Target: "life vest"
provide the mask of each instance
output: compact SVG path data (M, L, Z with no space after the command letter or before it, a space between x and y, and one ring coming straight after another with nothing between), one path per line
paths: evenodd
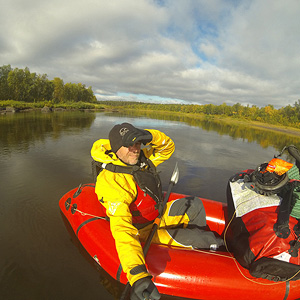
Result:
M275 158L268 163L262 164L255 170L248 170L237 174L229 180L227 192L228 212L231 221L228 236L226 237L230 248L238 262L244 267L249 269L252 276L257 277L264 278L275 281L290 280L300 280L300 228L298 219L290 215L291 211L291 206L294 189L300 185L298 180L289 179L288 172L297 166Z
M133 175L136 183L137 193L136 199L130 204L129 208L132 215L132 221L133 225L140 229L151 223L159 214L158 210L162 200L162 188L160 178L153 163L148 159L145 156L143 152L141 152L140 165L128 166L122 166L111 164L103 164L94 160L92 163L94 178L95 180L97 175L104 169L112 172L129 174Z
M130 210L132 215L132 222L135 226L140 228L145 226L139 226L139 224L141 224L146 225L154 220L159 214L158 210L159 206L159 202L158 204L150 195L146 193L137 185L137 191L138 191L136 199L129 207Z

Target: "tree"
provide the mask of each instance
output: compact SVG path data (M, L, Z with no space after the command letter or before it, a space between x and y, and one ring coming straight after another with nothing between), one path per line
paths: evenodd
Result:
M20 101L25 101L29 102L29 98L30 92L32 85L32 80L30 74L30 72L28 68L22 69L15 68L9 72L7 80L9 88L12 92L13 100Z
M1 67L0 68L0 100L5 100L12 99L11 91L10 90L7 79L8 77L8 75L12 69L10 65L5 65Z
M233 114L240 117L241 115L242 117L243 111L243 106L239 103L237 103L232 106Z
M60 103L64 101L64 84L63 80L57 77L55 77L52 82L53 86L53 99L54 103Z
M43 101L47 100L48 101L52 100L53 95L54 91L54 86L52 81L49 81L46 74L42 74L44 75L37 75L35 78L34 82L34 86L32 90L32 97L34 102L37 101Z

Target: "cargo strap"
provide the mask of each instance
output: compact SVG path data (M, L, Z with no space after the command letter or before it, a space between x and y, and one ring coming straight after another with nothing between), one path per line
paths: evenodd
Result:
M274 230L277 236L281 238L285 239L290 235L289 222L290 215L291 211L293 195L293 192L295 188L300 186L300 182L296 180L291 180L287 185L285 191L282 192L280 196L282 196L282 200L279 208L278 217L277 221L274 226Z

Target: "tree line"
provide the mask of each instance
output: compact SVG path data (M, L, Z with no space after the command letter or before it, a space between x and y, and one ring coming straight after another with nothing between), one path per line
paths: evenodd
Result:
M296 128L300 128L300 99L295 102L293 106L289 105L275 110L273 105L269 104L263 107L259 107L255 105L249 106L244 106L238 103L231 106L224 103L220 105L208 104L203 105L193 104L161 104L137 102L119 101L97 101L91 87L87 87L81 83L68 83L64 84L63 80L57 77L52 80L48 79L46 74L41 74L31 73L27 67L24 69L13 68L9 65L0 66L0 100L12 100L30 103L49 101L54 104L60 104L69 102L78 104L84 102L89 103L89 109L91 105L96 109L103 105L109 108L134 110L163 111L177 113L183 113L199 115L229 117L278 125L288 126Z
M249 106L250 105L244 106L239 103L237 103L231 106L224 103L220 105L208 104L203 105L191 104L193 105L185 104L159 104L136 102L110 101L101 101L101 104L105 105L109 105L117 108L139 110L150 110L167 111L177 113L202 114L209 116L217 116L228 117L253 121L257 121L277 125L289 126L291 127L300 128L300 100L297 100L293 106L289 105L278 109L275 109L273 105L267 105L263 107L259 107L255 105Z
M81 101L95 103L97 100L92 90L92 86L87 88L83 83L74 84L76 83L66 83L65 85L61 78L56 77L52 80L49 80L46 74L39 74L33 73L26 67L25 69L13 68L9 65L0 66L0 100L12 100L32 103L46 101L51 101L52 103L75 102L79 102Z

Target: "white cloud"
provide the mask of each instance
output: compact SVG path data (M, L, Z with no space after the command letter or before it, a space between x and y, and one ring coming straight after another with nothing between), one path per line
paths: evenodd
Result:
M257 0L231 1L213 0L209 1L199 0L156 1L148 0L93 0L79 1L55 0L51 1L41 0L4 0L0 14L0 65L10 64L14 67L28 67L32 72L47 73L50 79L56 76L63 78L65 82L82 82L104 95L119 99L120 95L136 95L137 99L139 94L177 99L193 102L220 104L224 102L231 103L254 104L260 106L271 104L278 107L293 103L299 99L300 57L300 40L298 34L300 26L300 6L298 0Z
M299 69L300 57L300 42L299 35L300 21L299 17L300 7L298 1L268 1L251 1L249 6L243 6L232 12L232 23L221 32L221 36L223 49L223 59L221 64L233 68L242 72L247 72L262 78L278 79L278 76L286 76L288 72L293 72Z
M209 42L204 42L200 44L199 49L202 53L209 58L214 58L219 56L219 51L215 45Z

